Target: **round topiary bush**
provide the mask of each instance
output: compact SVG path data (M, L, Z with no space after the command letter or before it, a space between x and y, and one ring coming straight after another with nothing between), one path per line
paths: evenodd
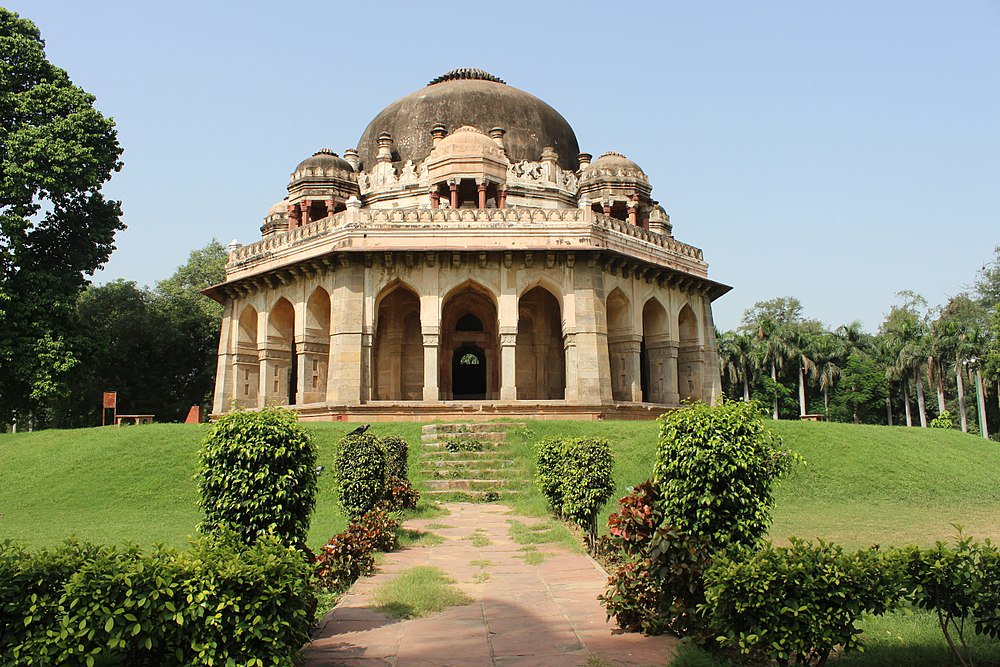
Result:
M780 440L767 429L760 407L756 402L724 402L714 407L700 403L660 416L660 434L653 481L660 486L664 521L683 534L707 539L714 547L753 546L766 535L771 520L770 511L774 506L773 485L789 466L792 455L780 446Z
M200 467L196 477L200 494L198 505L206 513L198 531L205 533L215 533L221 529L233 531L251 545L261 536L272 533L290 547L305 544L311 513L315 507L317 449L310 436L298 423L295 413L281 408L267 408L255 412L238 410L223 416L214 424L204 441L200 454Z
M565 518L575 522L584 530L590 550L594 553L597 531L596 518L601 508L611 498L615 487L613 477L614 462L609 441L602 438L575 438L564 440L563 455L562 512Z
M389 436L381 438L386 455L387 477L404 480L408 478L408 444L406 440L399 436Z
M358 520L378 503L385 495L387 471L387 457L382 441L368 432L357 435L348 435L340 441L334 462L339 486L340 503L348 517L354 520Z

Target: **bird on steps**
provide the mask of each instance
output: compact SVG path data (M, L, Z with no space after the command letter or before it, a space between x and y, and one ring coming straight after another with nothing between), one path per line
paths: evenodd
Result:
M359 435L363 434L370 428L371 424L365 424L358 427L353 430L347 434L348 436Z

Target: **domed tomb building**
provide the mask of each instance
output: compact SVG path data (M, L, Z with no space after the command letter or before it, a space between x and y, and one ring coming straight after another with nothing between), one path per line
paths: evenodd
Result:
M375 419L517 416L576 418L647 418L690 398L714 403L721 393L711 302L730 289L710 279L701 250L674 239L670 218L654 198L646 172L622 154L610 150L596 159L580 151L574 131L556 109L482 70L459 68L389 105L363 130L358 144L339 155L324 148L301 162L291 174L286 197L268 210L257 243L231 246L225 282L205 292L224 305L213 413L273 404L292 406L304 419Z

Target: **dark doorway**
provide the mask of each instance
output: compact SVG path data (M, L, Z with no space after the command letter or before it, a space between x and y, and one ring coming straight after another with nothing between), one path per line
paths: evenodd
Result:
M288 377L289 381L288 388L288 405L296 405L296 400L298 377L298 357L296 343L293 341L291 345L291 352L290 367Z
M452 380L453 396L455 400L486 400L486 356L484 350L477 346L466 345L456 349L453 355L452 366Z

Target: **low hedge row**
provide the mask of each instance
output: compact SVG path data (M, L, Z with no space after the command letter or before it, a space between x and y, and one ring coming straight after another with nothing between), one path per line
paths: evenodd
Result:
M405 439L397 436L379 437L369 432L346 435L338 444L334 467L338 482L340 504L349 518L356 521L380 505L386 505L390 510L415 509L420 496L407 478L408 470L408 445Z
M264 536L250 547L231 534L201 537L184 551L163 547L144 552L133 546L100 546L70 542L60 547L31 552L8 542L0 545L0 663L7 665L94 665L97 661L136 665L176 665L209 664L255 667L292 664L308 641L315 598L312 587L312 566L300 551L282 545L276 537Z
M360 577L374 573L376 551L390 551L396 547L399 521L384 509L373 509L358 520L350 523L344 531L333 536L316 556L317 578L321 586L334 591L344 591Z
M873 548L850 552L822 541L816 544L795 540L787 548L768 545L746 556L718 555L704 575L706 603L699 609L720 648L754 664L770 662L823 665L835 647L845 652L861 647L862 632L857 624L864 614L880 615L906 602L934 612L957 661L970 665L966 640L967 629L995 638L1000 635L1000 551L988 541L980 544L960 535L954 545L939 543L930 550L912 546L882 550Z

